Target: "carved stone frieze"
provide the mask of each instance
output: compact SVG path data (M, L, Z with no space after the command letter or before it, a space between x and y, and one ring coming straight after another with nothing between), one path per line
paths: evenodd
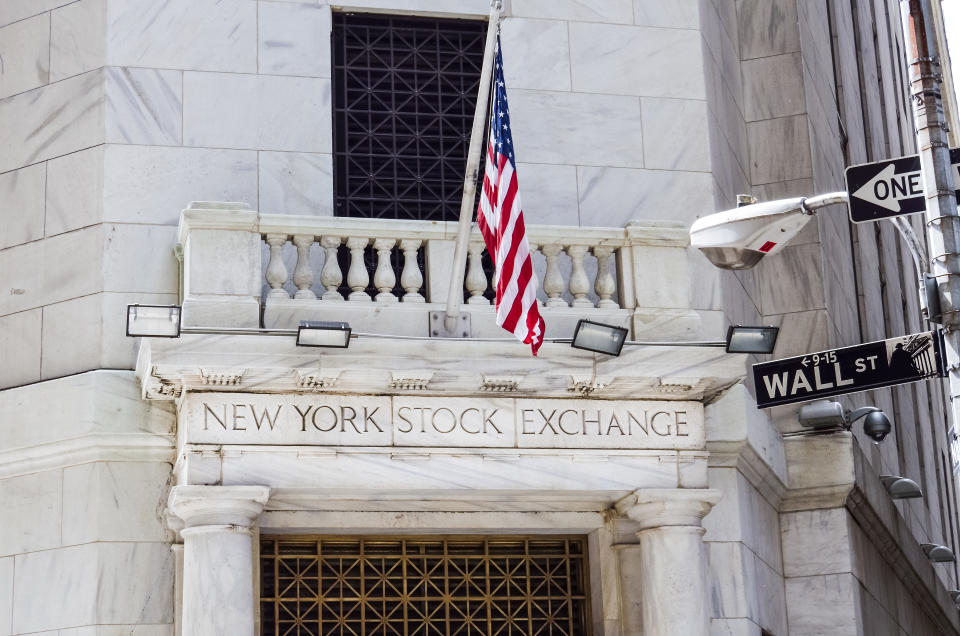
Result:
M486 392L493 392L497 393L508 392L516 392L522 377L516 376L485 376L481 379L480 390Z
M245 370L243 369L210 369L200 368L201 385L218 386L240 386Z
M411 372L391 372L391 380L388 387L393 390L426 390L434 374L428 371L413 371Z
M342 370L338 369L329 369L325 370L314 370L312 371L300 370L295 371L297 386L304 389L318 391L333 388L337 383Z
M586 376L570 375L567 390L570 392L578 393L585 397L604 391L608 387L613 378L602 378L594 376Z

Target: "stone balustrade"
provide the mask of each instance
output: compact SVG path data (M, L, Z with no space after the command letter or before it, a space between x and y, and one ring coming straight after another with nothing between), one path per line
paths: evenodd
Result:
M261 326L288 329L303 320L344 320L365 331L427 336L427 318L414 315L445 308L457 229L456 223L268 214L259 214L238 203L193 203L181 216L180 241L183 258L184 321L186 326ZM686 273L686 229L679 225L647 222L617 228L528 225L527 232L545 316L554 315L550 337L569 336L578 318L590 318L632 327L669 324L676 335L690 335L697 328L697 315L689 310ZM491 302L496 277L478 229L470 237L464 284L463 311L472 315L474 336L495 335ZM664 285L664 278L677 281L677 285Z
M438 289L425 289L424 282L432 277L440 280L444 294L450 269L455 223L267 215L261 215L259 226L263 242L268 248L264 272L269 291L266 295L267 304L276 299L370 302L435 302ZM618 228L580 228L557 226L529 226L528 241L535 261L541 261L540 286L545 306L613 309L621 306L618 291L624 287L620 277L632 273L622 267L621 252L629 243L625 230ZM469 243L464 301L470 304L489 305L490 301L485 295L494 285L482 264L486 249L478 230L474 229ZM349 265L342 269L337 255L345 250L349 253ZM295 265L290 268L284 255L295 247ZM418 257L424 250L429 254L424 272ZM339 291L345 282L349 291L346 297ZM316 266L316 252L321 253L322 265ZM312 289L318 282L323 288L319 294ZM297 289L292 294L286 290L291 284ZM373 256L373 264L365 262L369 254ZM372 286L377 293L367 293Z

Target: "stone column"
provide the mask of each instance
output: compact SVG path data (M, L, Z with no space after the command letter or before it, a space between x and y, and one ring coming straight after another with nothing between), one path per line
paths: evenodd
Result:
M184 542L183 557L183 575L182 636L254 636L253 552L251 527L260 514L269 496L269 488L264 486L198 486L186 485L173 487L168 502L169 511L184 521L184 527L180 532Z
M635 491L617 503L617 510L639 524L640 529L637 533L639 550L621 550L621 585L622 605L625 610L633 605L631 596L640 595L640 628L629 620L631 612L625 611L624 633L648 636L709 636L709 619L707 590L707 574L702 537L704 530L700 522L720 497L719 491L706 489L651 489ZM635 581L635 587L622 584Z

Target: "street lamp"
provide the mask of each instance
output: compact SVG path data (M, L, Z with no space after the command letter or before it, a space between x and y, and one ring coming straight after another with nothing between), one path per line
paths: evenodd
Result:
M848 192L834 192L810 197L799 197L742 205L735 208L707 215L696 220L690 227L690 244L700 250L712 264L721 269L740 270L753 268L764 256L778 253L798 234L820 208L831 205L849 203ZM928 319L938 318L940 302L935 279L926 273L927 258L925 249L909 224L901 217L887 218L897 229L912 255L918 276L921 309ZM748 195L739 195L737 199L741 202L756 200Z

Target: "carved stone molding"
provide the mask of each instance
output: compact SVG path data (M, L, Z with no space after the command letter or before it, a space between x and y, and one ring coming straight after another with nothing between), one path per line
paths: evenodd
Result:
M314 371L296 370L295 373L298 387L309 390L318 391L333 388L336 384L342 371L341 369L315 370Z
M585 376L569 375L568 391L578 393L585 397L604 391L612 381L612 378L603 378L591 376Z
M518 376L489 376L483 375L481 381L480 390L486 392L516 392L522 377Z
M183 521L184 529L205 525L229 525L241 527L250 527L259 516L270 495L270 488L266 486L216 486L182 485L172 487L168 500L168 508L170 513Z
M428 371L414 371L412 372L391 372L391 380L388 387L393 390L426 390L434 374Z
M183 389L182 382L178 382L167 378L158 378L151 376L144 387L144 397L147 399L177 399L181 397Z
M616 505L617 511L640 524L640 531L665 526L700 526L703 518L721 498L721 491L713 489L639 489L620 500Z
M240 386L245 370L243 369L210 369L200 368L201 383L204 385L217 386Z

